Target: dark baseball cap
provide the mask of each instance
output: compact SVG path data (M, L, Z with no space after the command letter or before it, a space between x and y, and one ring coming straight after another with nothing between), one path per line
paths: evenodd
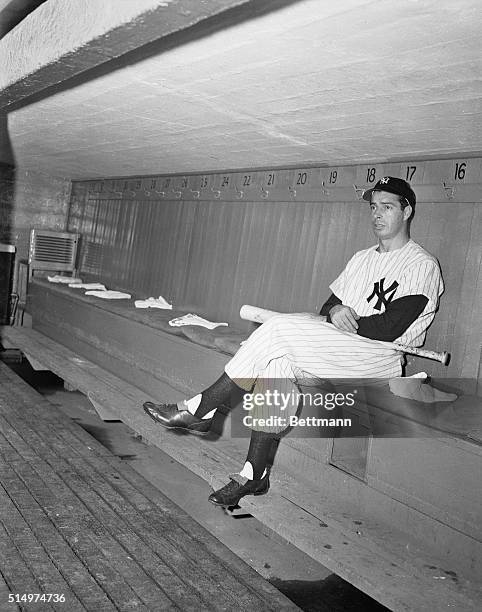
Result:
M364 191L363 195L363 199L367 201L371 201L371 196L374 191L383 191L395 194L405 198L412 207L414 207L416 202L416 196L409 183L400 178L385 176L379 180L373 188Z

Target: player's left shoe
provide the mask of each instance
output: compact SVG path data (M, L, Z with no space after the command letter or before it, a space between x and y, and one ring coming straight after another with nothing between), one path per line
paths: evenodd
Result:
M214 492L209 496L208 500L215 505L225 507L229 507L236 506L242 497L249 495L257 496L266 494L269 490L270 486L269 477L269 472L264 477L258 480L252 480L242 479L246 482L242 484L232 478L229 483L220 489Z
M166 428L173 429L180 429L192 434L201 435L205 435L209 433L213 418L205 419L199 418L193 415L186 410L179 410L176 404L158 404L148 401L143 404L144 411L155 421Z

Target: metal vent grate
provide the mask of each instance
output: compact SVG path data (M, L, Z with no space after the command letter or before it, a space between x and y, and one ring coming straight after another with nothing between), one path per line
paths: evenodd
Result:
M34 269L43 269L65 271L74 271L75 265L79 234L32 229L31 233L30 243L29 264Z

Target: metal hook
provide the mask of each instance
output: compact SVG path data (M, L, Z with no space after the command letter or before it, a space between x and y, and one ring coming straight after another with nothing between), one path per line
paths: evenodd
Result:
M200 191L198 190L194 190L190 189L191 193L192 193L194 198L197 199L199 199L200 195Z
M321 194L324 195L330 195L330 192L326 189L325 185L325 181L323 180L321 183Z
M172 192L175 198L176 199L180 199L182 195L181 191L173 189Z
M242 199L244 196L244 192L243 190L239 190L236 185L234 185L235 193L235 197L238 199Z
M214 195L215 199L219 199L221 194L220 190L216 189L213 188L215 187L211 187L211 190Z
M290 193L292 197L296 197L297 193L296 189L294 188L291 185L287 188L289 188Z
M353 188L354 188L357 199L361 201L365 192L365 189L357 186L356 184L353 184Z
M264 187L261 187L261 196L263 199L267 199L269 196L269 190L265 190Z
M447 199L452 200L454 199L455 195L455 185L451 185L447 184L443 180L443 188L444 188Z
M160 195L161 197L165 197L165 195L166 195L164 191L155 190L155 193Z

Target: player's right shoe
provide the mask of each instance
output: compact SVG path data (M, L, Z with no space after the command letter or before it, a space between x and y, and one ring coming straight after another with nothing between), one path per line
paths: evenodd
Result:
M186 410L179 410L176 404L158 404L148 401L143 404L144 411L155 421L161 425L169 429L179 429L197 435L205 435L209 433L213 418L207 419L202 419L193 415Z

